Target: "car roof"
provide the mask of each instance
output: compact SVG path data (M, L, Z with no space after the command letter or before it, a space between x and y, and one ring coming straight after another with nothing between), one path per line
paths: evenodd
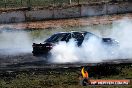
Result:
M73 31L69 32L59 32L54 34L59 34L72 33L84 33L82 34L87 33L93 34L92 33L85 31Z

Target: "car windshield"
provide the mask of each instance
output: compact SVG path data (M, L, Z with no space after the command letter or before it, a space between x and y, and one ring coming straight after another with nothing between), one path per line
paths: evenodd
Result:
M64 38L69 34L67 33L58 33L60 34L55 34L53 35L49 38L44 41L46 42L50 42L55 43L61 41L66 41L67 38Z

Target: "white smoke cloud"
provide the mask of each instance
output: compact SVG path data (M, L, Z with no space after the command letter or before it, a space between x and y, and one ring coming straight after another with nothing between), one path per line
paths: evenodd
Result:
M81 44L83 45L79 47L76 45L76 41L73 39L71 39L68 43L64 42L59 42L59 44L58 44L52 49L51 54L52 52L52 57L50 61L52 62L59 63L66 63L81 62L85 63L90 62L99 62L102 60L100 59L106 58L107 54L105 51L103 46L101 40L98 39L94 37L92 37L88 40L85 40L83 44Z
M112 29L105 29L108 31L113 31L109 33L106 33L111 35L107 35L107 37L112 38L118 41L120 45L118 49L112 49L114 50L110 53L108 48L104 48L101 41L94 37L91 37L88 41L84 41L84 42L81 47L79 47L76 45L76 41L73 39L71 39L68 43L64 42L60 42L51 50L52 56L49 60L51 61L49 62L62 63L69 63L78 62L87 63L96 62L100 62L104 60L121 59L125 59L130 58L131 60L132 56L132 20L126 19L125 17L125 19L113 22L112 27ZM31 53L32 51L32 42L33 42L30 35L26 32L22 31L12 31L6 32L8 31L3 31L1 27L0 34L0 53L6 54L6 55L10 54L23 53ZM104 35L102 34L103 35L98 35L100 36ZM99 34L101 34L100 32ZM36 41L38 41L37 39ZM94 29L93 30L94 32Z
M1 54L5 54L8 55L9 54L10 55L18 53L25 53L33 51L32 50L32 45L31 47L32 43L30 37L26 32L22 31L21 32L19 31L10 31L2 30L1 28L0 39L0 52Z
M73 40L75 39L71 39L68 43L64 42L60 42L51 50L52 56L50 60L50 62L61 63L67 63L78 62L87 63L96 62L100 62L104 60L121 59L123 59L132 58L132 20L129 20L125 18L125 19L114 22L113 21L112 29L113 31L108 37L115 39L119 41L119 45L121 45L117 48L112 48L112 51L109 50L109 48L104 48L104 46L101 41L96 38L92 37L88 40L83 42L82 46L80 47L77 46L75 41ZM109 30L108 28L107 30Z
M117 40L119 41L120 45L120 49L118 50L121 50L117 53L119 53L119 56L117 57L122 58L132 58L132 20L125 18L122 20L120 20L113 23L113 29L112 27L113 31L110 37L112 37Z

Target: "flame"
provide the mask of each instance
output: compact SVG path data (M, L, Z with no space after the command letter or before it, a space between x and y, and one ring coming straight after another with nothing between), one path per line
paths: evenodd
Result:
M89 76L88 72L84 70L84 66L81 71L83 78L88 78Z

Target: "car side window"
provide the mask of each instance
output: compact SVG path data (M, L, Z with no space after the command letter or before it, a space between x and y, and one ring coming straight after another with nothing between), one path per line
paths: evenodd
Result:
M84 39L84 35L85 34L76 32L72 34L72 37L76 39L75 40L77 41L77 43L79 47L82 43Z
M84 39L84 35L81 33L73 33L72 36L74 38L77 40L81 40Z
M63 37L61 40L61 41L65 41L68 42L71 37L71 35L72 34L68 33L64 36Z

